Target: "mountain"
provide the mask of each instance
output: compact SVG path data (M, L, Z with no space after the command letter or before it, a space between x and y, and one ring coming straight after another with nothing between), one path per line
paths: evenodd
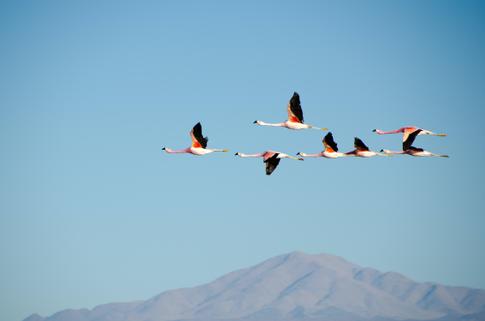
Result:
M192 288L178 289L164 292L146 301L100 305L93 309L65 310L44 319L35 313L23 321L199 321L394 321L398 320L469 321L485 321L485 290L446 286L433 283L418 283L394 272L383 273L375 269L358 266L339 257L325 254L311 255L300 252L295 252L272 258L252 267L236 271L223 276L210 283Z

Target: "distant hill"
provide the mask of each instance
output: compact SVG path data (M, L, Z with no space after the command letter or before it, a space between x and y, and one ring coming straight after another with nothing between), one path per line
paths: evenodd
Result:
M35 313L23 321L183 321L393 321L399 320L468 321L485 321L485 290L446 286L433 283L417 283L396 272L383 273L371 268L364 268L336 256L323 254L311 255L300 252L294 252L272 258L252 267L236 271L223 276L210 283L193 288L179 289L164 292L146 301L107 304L98 306L93 309L65 310L44 319Z

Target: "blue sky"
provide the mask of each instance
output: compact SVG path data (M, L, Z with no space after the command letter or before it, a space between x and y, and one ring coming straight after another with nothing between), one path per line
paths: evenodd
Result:
M46 316L65 308L91 307L106 302L144 299L168 289L205 283L219 275L292 250L333 253L361 265L400 272L416 280L485 288L485 234L483 121L485 116L485 6L478 1L247 1L235 3L184 1L3 1L0 5L0 279L0 319L19 321L34 311ZM438 153L451 154L449 159L388 158L291 161L284 160L270 178L265 176L261 159L235 159L233 152L256 152L272 149L290 153L320 151L322 134L316 131L293 131L253 126L254 119L279 122L286 118L286 105L294 90L300 93L306 122L330 128L341 150L352 150L353 136L360 136L372 149L399 149L400 136L373 136L372 128L393 129L410 124L449 134L448 138L418 137L416 145ZM229 148L232 153L203 156L161 154L161 146L183 148L189 145L188 130L200 120L211 147Z

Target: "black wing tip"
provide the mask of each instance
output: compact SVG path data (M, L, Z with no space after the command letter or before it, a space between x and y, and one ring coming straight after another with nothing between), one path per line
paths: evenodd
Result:
M324 143L325 141L336 153L338 150L338 145L334 140L332 132L328 132L325 137L324 139Z
M194 126L193 128L194 130L198 130L202 131L202 127L201 122L197 122Z
M266 163L266 175L271 175L278 165L280 161L281 160L277 158L279 154L280 153L275 153L275 154L266 160L264 160L264 163Z
M354 137L354 146L359 150L363 150L368 151L369 149L369 148L360 138L356 137Z

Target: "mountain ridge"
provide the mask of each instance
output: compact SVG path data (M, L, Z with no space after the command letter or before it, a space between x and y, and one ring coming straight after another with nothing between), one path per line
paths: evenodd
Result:
M434 320L438 321L472 320L485 314L485 290L460 287L452 287L430 282L418 283L396 272L381 272L372 268L360 266L337 256L326 254L313 255L297 251L271 258L253 266L237 270L224 275L211 282L196 287L175 289L163 292L145 301L104 304L91 309L64 310L44 318L34 314L23 321L173 321L177 320L212 321L238 320L258 321L285 320L343 321Z

